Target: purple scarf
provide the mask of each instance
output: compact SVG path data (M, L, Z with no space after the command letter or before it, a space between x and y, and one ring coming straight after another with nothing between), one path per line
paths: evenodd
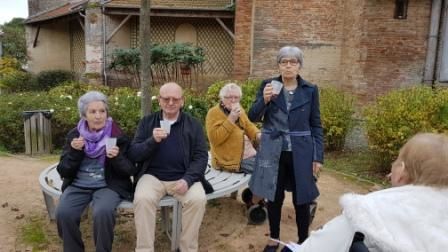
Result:
M84 151L87 157L97 159L104 165L105 163L106 152L105 151L106 138L111 136L112 128L112 124L113 120L109 117L106 121L104 128L99 131L95 132L89 131L88 124L86 120L82 118L78 123L77 128L80 134L85 140L85 144Z

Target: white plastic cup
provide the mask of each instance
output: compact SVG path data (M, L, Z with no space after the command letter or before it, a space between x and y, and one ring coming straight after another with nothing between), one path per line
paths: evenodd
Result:
M116 138L108 137L110 138L106 138L106 151L110 150L112 147L116 146L117 138Z
M279 81L275 80L273 80L272 79L271 84L273 88L273 93L274 95L278 95L280 92L283 86L283 83Z
M171 126L171 122L166 120L160 120L160 125L163 130L168 134L170 133Z

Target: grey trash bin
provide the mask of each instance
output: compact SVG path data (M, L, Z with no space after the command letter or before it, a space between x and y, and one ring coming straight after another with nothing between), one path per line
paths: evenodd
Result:
M22 113L24 120L25 150L26 154L32 155L37 154L46 154L50 153L52 148L51 127L51 120L52 110L36 110L34 111L25 111Z

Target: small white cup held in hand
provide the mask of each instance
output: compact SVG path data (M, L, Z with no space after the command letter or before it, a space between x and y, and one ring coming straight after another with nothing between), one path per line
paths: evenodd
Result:
M164 120L160 120L160 125L163 130L168 134L170 133L171 123L170 121Z
M278 95L280 92L283 86L283 83L279 81L275 80L273 80L272 79L271 84L273 88L273 93L274 95Z
M241 105L238 103L234 103L230 106L232 106L232 110L235 109L240 109Z
M110 138L106 138L106 151L110 150L112 147L116 146L117 138L116 138L108 137Z

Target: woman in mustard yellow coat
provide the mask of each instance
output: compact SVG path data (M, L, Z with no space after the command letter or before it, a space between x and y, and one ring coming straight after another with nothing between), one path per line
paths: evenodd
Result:
M236 83L228 83L219 92L220 102L209 110L206 119L206 129L210 145L212 160L212 165L214 168L233 172L241 172L252 173L256 152L252 144L259 139L260 131L248 118L244 110L239 104L242 94L241 88Z

